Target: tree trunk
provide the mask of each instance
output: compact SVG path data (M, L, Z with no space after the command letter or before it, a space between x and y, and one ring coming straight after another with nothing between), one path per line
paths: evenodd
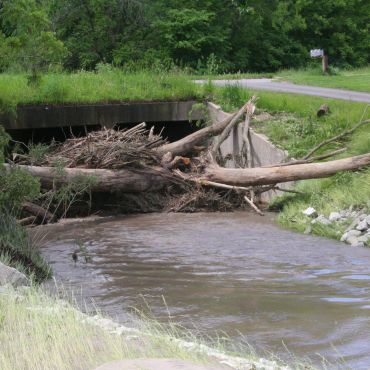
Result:
M39 221L43 223L47 223L52 221L54 217L52 213L45 209L33 203L29 202L23 202L22 205L22 209L30 214L34 216L34 218L39 220Z
M91 190L94 192L105 192L109 193L122 192L131 193L157 191L160 190L173 178L170 172L162 168L154 168L138 170L127 169L123 170L87 169L77 168L64 168L62 176L57 172L55 168L49 167L25 166L17 166L21 169L26 171L32 175L39 178L43 188L50 189L55 185L59 185L68 184L82 176L90 176L97 179L96 183L93 182ZM8 171L11 167L6 165Z
M204 178L206 180L237 186L254 186L276 184L286 182L309 179L329 177L341 171L353 171L370 165L370 152L368 154L337 160L321 163L314 163L294 165L284 167L260 168L236 169L230 169L213 166L207 168Z
M342 171L353 171L370 165L370 153L363 155L321 163L314 163L294 165L284 167L235 169L229 169L216 166L211 166L206 169L205 174L198 177L199 181L208 181L235 186L254 186L276 184L286 182L309 179L328 177ZM155 168L139 170L119 170L115 171L100 169L90 169L70 168L64 169L64 175L60 176L55 172L55 168L46 167L24 166L18 166L22 169L39 178L44 188L51 188L56 184L67 184L81 176L93 176L97 178L97 183L92 185L91 191L114 193L115 192L123 192L132 193L154 191L160 190L174 178L169 171L162 168Z

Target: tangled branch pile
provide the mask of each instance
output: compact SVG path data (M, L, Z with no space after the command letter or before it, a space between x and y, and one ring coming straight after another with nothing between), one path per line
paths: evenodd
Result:
M71 138L63 144L56 145L36 164L29 155L16 155L17 164L28 164L20 167L39 178L44 190L68 189L67 196L62 196L57 205L73 201L82 195L89 195L88 203L91 204L92 195L105 194L105 199L109 194L117 196L126 196L123 202L127 203L127 196L142 210L151 208L152 203L158 209L179 212L210 209L215 210L227 210L248 205L261 215L262 211L257 206L260 193L273 189L294 192L294 190L281 189L278 184L286 182L332 176L340 171L353 171L370 166L370 153L318 163L314 161L326 159L343 152L345 148L313 157L317 150L352 133L358 128L370 123L370 119L360 122L351 129L320 143L303 158L285 163L278 163L265 167L252 167L252 147L250 137L250 125L256 106L256 98L252 97L240 110L224 120L203 128L175 142L168 143L160 136L153 135L153 130L146 131L145 122L129 130L117 131L110 129L93 132L82 138ZM241 152L245 159L243 168L222 168L223 158L221 145L235 128L241 124L243 131L243 145ZM92 179L95 181L84 181L90 185L75 190L72 185L80 183L82 178ZM61 176L54 168L59 162L64 168ZM63 216L71 207L66 204ZM7 170L11 171L13 166L7 165ZM149 200L141 203L140 198Z
M145 122L127 130L104 129L90 133L85 137L77 138L73 137L60 144L54 144L46 155L37 163L42 166L53 166L59 164L66 168L72 168L109 169L116 170L129 167L141 168L145 166L156 165L160 163L161 157L155 149L167 142L161 136L153 134L153 130L148 133ZM15 160L17 164L23 164L32 165L32 159L30 155L16 155Z

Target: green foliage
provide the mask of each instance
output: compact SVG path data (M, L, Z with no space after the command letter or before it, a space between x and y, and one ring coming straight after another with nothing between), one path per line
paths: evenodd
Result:
M37 73L48 68L52 65L61 63L67 52L62 41L57 39L55 33L51 31L51 23L48 17L48 10L44 3L36 0L4 0L0 17L3 33L1 33L0 44L5 50L4 55L0 56L0 67L7 68L19 68L32 73L29 82L32 83L39 83Z
M30 144L28 148L28 155L30 159L31 164L36 166L41 164L49 150L50 150L50 146L45 144L39 143L35 144Z
M18 268L30 276L33 276L38 282L51 277L51 270L38 251L33 242L29 237L27 231L19 225L11 214L0 210L0 260L1 260L11 266Z
M4 151L8 144L10 138L5 132L4 128L0 124L0 212L9 211L16 211L23 200L37 197L40 191L40 184L38 180L27 173L21 170L15 168L7 171L3 168L4 156Z
M9 135L5 132L4 128L0 124L0 166L4 161L4 153L5 149L7 146L10 139Z
M38 196L40 192L40 184L38 180L27 173L21 170L15 168L6 173L4 169L0 169L0 212L5 209L14 211L20 206L21 202L27 199L30 200Z
M66 216L71 206L75 203L82 199L83 195L89 195L89 206L91 206L91 190L98 182L98 178L94 176L81 175L74 178L67 184L60 187L53 195L53 201L57 203L56 212L60 209L62 210L62 217ZM58 166L55 170L55 175L60 177L64 177L64 169Z
M202 74L215 74L223 72L254 71L275 71L279 69L304 66L311 63L308 51L313 48L323 48L329 56L331 65L343 67L367 65L370 61L369 21L370 6L368 0L282 0L229 1L219 0L78 0L3 0L0 15L0 71L12 68L34 71L38 69L54 68L63 61L65 68L74 70L83 69L93 70L100 62L133 68L172 68L174 62L179 66L193 69ZM30 81L38 83L34 73Z

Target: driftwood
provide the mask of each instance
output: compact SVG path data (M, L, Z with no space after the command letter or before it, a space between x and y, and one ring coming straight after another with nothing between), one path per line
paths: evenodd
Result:
M254 95L241 109L236 116L234 116L222 132L215 140L210 151L213 158L215 159L217 156L221 145L227 138L232 130L236 125L243 114L246 113L246 120L250 120L255 110L255 103L257 99Z
M155 191L159 191L170 182L172 176L170 172L162 168L130 169L111 171L113 170L97 169L71 168L65 168L62 175L57 173L54 168L50 167L24 166L20 164L19 168L24 170L34 176L39 178L43 188L47 189L51 189L55 186L66 184L77 180L83 176L92 177L97 180L92 182L91 189L92 192L104 192L109 193L126 192L131 193ZM6 165L9 170L11 168Z
M275 184L286 182L318 178L329 177L341 171L353 171L370 165L370 152L368 154L337 160L320 163L312 163L288 166L286 167L259 168L241 169L232 169L213 166L206 169L205 176L206 180L237 186L251 186Z
M17 221L18 224L22 226L27 226L33 224L37 221L37 218L34 216L31 216L24 218Z
M342 148L337 150L333 151L314 157L313 157L306 159L299 159L277 164L267 166L263 166L263 168L282 167L299 164L303 164L310 163L332 157L336 155L344 153L347 149L348 148Z
M189 135L184 138L172 143L166 144L156 149L158 153L160 153L163 155L169 152L174 156L179 155L185 155L193 151L195 147L201 146L209 139L222 133L226 129L230 126L235 125L246 112L249 106L250 106L250 102L248 102L236 113L229 117L223 121L204 128Z
M47 223L52 221L54 217L52 213L40 206L30 202L23 202L22 205L22 210L23 210L29 213L35 217L33 218L35 218L42 223ZM23 222L26 223L26 219L24 219Z
M321 105L317 113L317 116L320 117L324 116L325 115L329 114L330 110L328 105L326 104L322 104L324 105Z
M317 151L324 146L328 144L336 141L342 138L351 134L355 131L362 126L370 123L370 118L369 120L365 120L360 122L352 128L348 130L343 131L342 133L333 137L323 141L316 146L311 150L309 152L303 159L308 159Z
M313 161L329 158L337 154L344 152L344 148L314 157L314 153L325 145L352 133L358 128L370 121L362 121L351 129L321 143L314 148L302 159L267 167L252 168L252 162L249 138L249 127L255 108L256 97L253 97L236 113L223 121L204 128L176 142L167 144L161 137L145 130L145 124L141 124L129 130L123 131L105 130L90 134L85 138L71 139L57 148L49 157L46 162L48 164L59 158L68 160L67 168L60 170L51 166L18 165L20 168L39 178L43 189L53 189L77 180L82 176L95 178L89 190L93 193L127 193L146 194L160 191L174 183L181 183L188 194L183 194L183 202L171 208L176 210L193 209L199 200L207 202L205 198L205 188L214 188L225 193L234 192L242 203L244 199L258 214L263 214L255 203L255 195L270 190L281 190L277 184L287 182L332 176L340 171L354 171L370 165L370 153L358 156L321 163L312 163ZM247 168L222 168L216 162L220 146L243 117L245 116L243 131L243 150L247 153L246 164ZM49 222L53 216L45 210L29 211L35 216ZM210 189L211 196L212 201L218 197L218 193ZM5 165L8 172L13 168L9 165ZM219 135L213 142L209 139ZM191 153L194 157L183 157Z
M198 182L210 185L214 183L245 187L254 186L268 185L300 180L328 177L333 175L340 171L353 171L370 165L370 153L368 154L337 160L321 163L300 164L283 167L238 169L224 168L217 166L211 166L207 167L204 174L194 177ZM94 170L78 168L71 169L67 168L63 176L57 177L54 168L29 166L20 166L20 168L39 178L43 187L50 188L57 184L65 184L77 179L82 176L94 176L97 180L96 184L92 184L92 191L113 193L116 192L139 192L156 191L160 190L171 181L175 177L170 172L162 168L154 168L142 170L119 170L115 171L99 169Z

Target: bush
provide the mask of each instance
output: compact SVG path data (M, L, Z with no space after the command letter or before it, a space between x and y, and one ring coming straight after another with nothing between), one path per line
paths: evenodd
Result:
M4 153L9 141L9 137L2 126L0 126L0 212L5 210L8 212L17 210L21 203L26 199L32 199L38 196L40 192L40 184L38 180L25 172L16 168L9 171L9 172L2 168L2 164L4 161Z

